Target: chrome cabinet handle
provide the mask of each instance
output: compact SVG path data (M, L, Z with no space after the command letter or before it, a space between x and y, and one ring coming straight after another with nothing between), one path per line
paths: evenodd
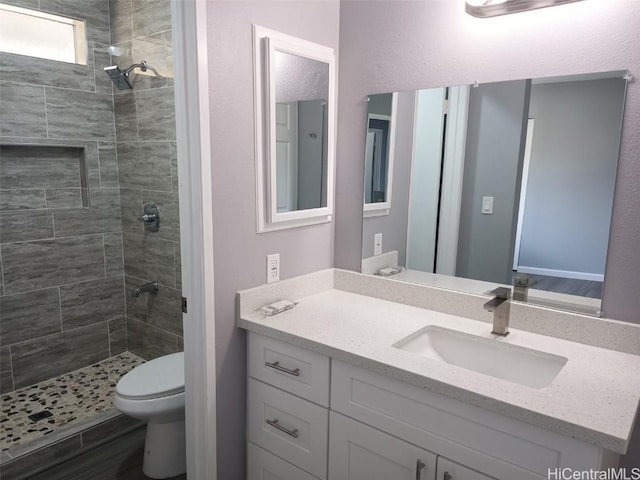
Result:
M453 480L453 478L449 472L444 472L443 479L444 480Z
M422 471L426 465L426 464L419 459L418 458L416 465L416 475L415 479L418 480L420 480Z
M278 419L271 420L266 418L265 423L291 436L294 438L299 438L298 429L290 430L280 425Z
M278 361L276 361L272 363L268 362L265 362L265 366L297 377L298 376L300 375L300 371L298 367L293 370L291 370L281 366L280 365Z

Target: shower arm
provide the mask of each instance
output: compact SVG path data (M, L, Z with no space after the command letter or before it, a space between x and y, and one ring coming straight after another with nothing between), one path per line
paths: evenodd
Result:
M143 60L141 63L131 65L131 66L126 69L123 73L124 77L129 77L130 73L136 68L140 68L141 72L146 72L147 70L151 70L157 77L161 77L158 71L153 67Z

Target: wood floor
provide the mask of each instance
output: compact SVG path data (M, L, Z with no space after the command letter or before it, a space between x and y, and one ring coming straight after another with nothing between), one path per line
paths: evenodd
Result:
M529 286L536 289L591 298L602 299L603 282L563 278L531 274L529 274L530 280ZM515 278L516 273L513 274Z
M143 427L87 453L56 466L29 478L29 480L150 480L142 473L142 464L145 435L145 428ZM186 480L186 475L182 475L169 480Z

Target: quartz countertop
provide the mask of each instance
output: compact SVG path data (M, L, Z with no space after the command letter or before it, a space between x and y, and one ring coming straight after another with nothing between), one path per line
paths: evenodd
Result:
M498 337L490 333L492 327L489 323L331 288L301 296L295 309L267 318L257 311L239 313L238 327L304 348L428 389L433 392L569 437L618 453L625 453L633 427L640 400L640 356L588 345L511 328L508 337ZM568 362L549 386L544 388L533 388L472 371L395 348L392 344L428 325L434 325L483 337L495 342L516 345L568 358Z

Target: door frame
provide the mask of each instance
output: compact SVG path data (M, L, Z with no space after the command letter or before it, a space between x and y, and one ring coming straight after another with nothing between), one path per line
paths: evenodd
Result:
M467 134L468 115L470 92L470 86L461 86L457 87L449 87L447 130L444 145L444 156L440 204L440 218L436 264L436 273L455 276L457 263L458 242L462 204L462 195Z
M520 198L518 210L518 214L513 262L513 270L518 271L521 242L527 191L533 139L535 124L535 118L529 118L527 124L524 156L520 194Z
M178 158L180 228L182 277L182 296L188 300L187 313L183 313L183 322L185 353L185 413L187 468L188 478L213 480L217 477L216 418L216 383L213 238L212 183L209 110L206 1L171 0L174 62L177 154Z

